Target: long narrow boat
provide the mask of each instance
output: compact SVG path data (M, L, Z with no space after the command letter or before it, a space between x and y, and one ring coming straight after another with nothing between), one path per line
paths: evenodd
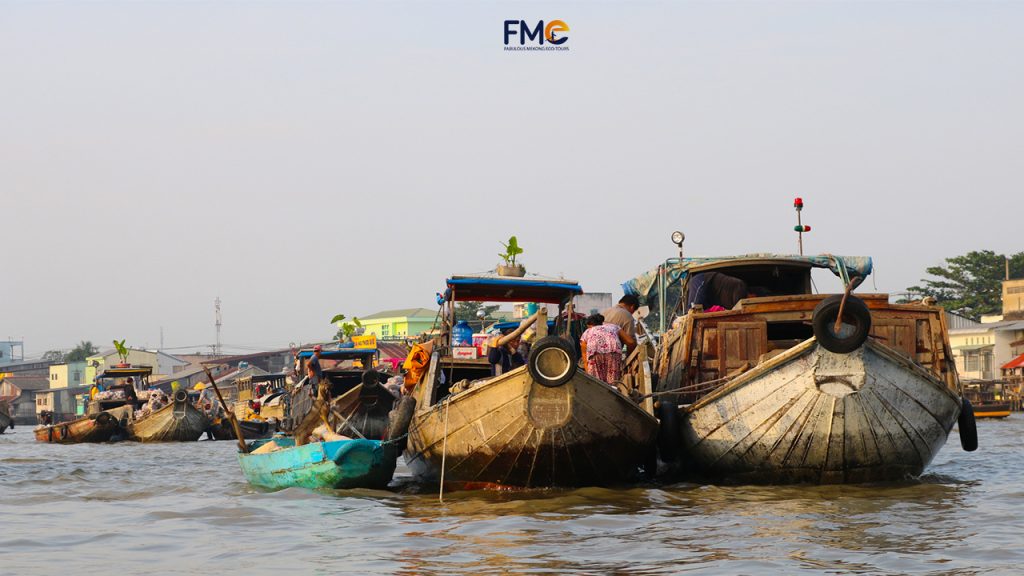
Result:
M127 415L128 408L122 408L103 412L71 421L38 427L33 431L37 441L42 442L65 444L82 443L98 443L107 442L120 433L120 418Z
M392 478L405 442L405 437L415 405L415 398L405 396L389 414L388 423L379 438L350 427L352 422L347 417L343 426L350 435L367 437L295 445L295 439L278 437L268 440L258 440L248 445L248 453L238 453L239 464L248 482L254 485L275 489L291 487L320 488L385 488ZM362 385L358 385L331 404L332 415L347 412L356 416L368 407L359 398ZM310 413L310 420L319 419L318 414ZM263 452L269 446L273 451ZM341 415L330 418L345 418Z
M198 440L209 426L209 421L206 415L190 402L186 391L178 390L167 405L148 415L131 421L127 426L128 438L140 442L162 442L181 441L188 442Z
M1011 410L1011 404L1005 400L1008 386L1004 380L967 380L963 382L964 392L964 397L970 400L975 418L1006 418L1010 416Z
M886 294L849 295L871 270L870 258L856 258L752 255L732 258L671 260L657 271L623 285L626 291L651 298L657 285L661 289L659 314L668 311L665 288L680 285L682 315L663 337L657 370L662 404L680 403L679 412L668 411L669 418L678 419L678 435L662 440L669 458L677 455L684 466L711 476L733 481L838 483L894 480L920 474L945 442L957 421L965 450L973 450L978 444L969 402L962 398L942 308L927 303L892 304ZM829 268L844 280L845 293L831 296L811 294L811 268Z
M441 314L440 336L429 344L429 362L425 347L411 353L409 362L418 361L425 374L416 383L417 410L410 428L406 462L419 479L430 482L442 481L453 488L500 487L534 487L612 485L637 479L640 469L650 465L659 422L638 403L607 384L578 369L579 326L572 309L574 297L583 291L574 281L536 277L518 278L490 274L448 278ZM493 377L487 358L476 358L472 348L453 346L450 340L455 324L455 303L464 301L485 302L532 302L560 306L554 336L547 336L546 305L532 319L538 332L526 365Z

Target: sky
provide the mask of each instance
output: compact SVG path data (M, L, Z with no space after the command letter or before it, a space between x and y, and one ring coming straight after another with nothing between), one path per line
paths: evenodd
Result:
M1018 229L1024 162L1024 76L1020 72L1024 3L1000 2L123 2L0 2L0 222L5 244L0 260L0 338L24 339L27 357L89 341L158 347L202 349L215 341L213 299L221 297L225 349L243 350L330 339L330 317L409 307L432 307L446 275L493 269L503 241L517 234L528 271L580 280L586 291L621 293L620 283L675 255L670 232L684 230L688 256L796 251L794 196L804 198L805 252L874 256L875 276L860 291L898 292L921 281L925 268L971 250L1021 251ZM565 21L568 52L503 51L503 21Z

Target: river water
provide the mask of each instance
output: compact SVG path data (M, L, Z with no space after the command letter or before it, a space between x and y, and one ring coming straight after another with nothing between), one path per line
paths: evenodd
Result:
M0 574L305 574L505 574L509 573L654 574L783 574L808 573L909 574L1024 574L1024 485L1023 415L1000 421L979 421L980 448L974 454L961 451L956 431L920 480L871 486L718 486L683 484L612 490L447 493L440 504L437 493L415 485L401 464L392 491L312 491L300 489L270 492L248 486L238 469L233 441L146 445L132 443L64 446L36 443L28 426L0 435Z

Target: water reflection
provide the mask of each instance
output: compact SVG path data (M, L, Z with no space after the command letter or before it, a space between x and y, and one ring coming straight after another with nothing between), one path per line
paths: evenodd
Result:
M30 434L0 437L0 515L5 527L0 536L0 573L40 573L74 565L80 573L106 573L110 550L117 550L120 572L206 574L213 565L254 573L465 574L517 573L672 574L689 571L720 574L811 573L927 574L1014 573L1024 558L1019 550L1019 516L1024 513L1024 489L1019 485L1024 459L1016 439L1024 432L1024 417L997 424L979 423L982 448L967 454L948 444L919 482L857 486L726 486L683 484L616 489L450 492L441 504L432 488L413 485L405 468L395 491L313 491L294 489L272 492L250 487L242 480L231 443L200 443L185 445L55 446L34 444Z

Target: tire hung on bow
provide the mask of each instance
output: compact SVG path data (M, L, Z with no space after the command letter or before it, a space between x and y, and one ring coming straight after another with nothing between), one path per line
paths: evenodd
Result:
M559 387L571 380L575 374L578 366L578 360L575 349L569 342L557 336L547 336L537 341L531 348L527 362L529 373L535 381L546 387Z
M827 350L834 353L849 353L861 347L868 337L871 326L871 314L866 304L860 299L851 295L847 296L844 306L842 302L844 295L833 295L822 300L815 308L812 314L812 324L813 332L819 344ZM839 330L834 329L839 313L842 306L842 319Z
M963 450L970 452L976 450L978 446L978 437L975 416L972 404L967 398L962 398L962 405L960 414L958 418L958 430Z

